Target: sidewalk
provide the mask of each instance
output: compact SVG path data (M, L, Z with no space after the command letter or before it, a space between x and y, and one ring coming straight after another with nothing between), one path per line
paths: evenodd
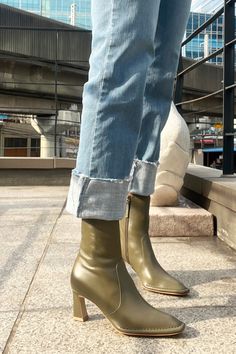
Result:
M178 277L191 288L191 295L185 298L178 298L159 295L142 290L135 274L131 271L133 277L142 294L152 305L175 315L188 325L185 331L180 337L166 338L142 338L128 337L117 334L95 305L88 302L89 321L82 323L72 320L72 300L69 279L71 269L79 247L79 220L63 211L67 192L66 187L0 187L0 240L1 244L0 263L0 321L1 325L0 336L0 352L15 354L21 353L28 354L40 353L55 354L59 353L108 354L174 354L197 353L232 354L236 352L236 253L215 238L205 237L185 238L153 238L152 242L159 261L165 268Z

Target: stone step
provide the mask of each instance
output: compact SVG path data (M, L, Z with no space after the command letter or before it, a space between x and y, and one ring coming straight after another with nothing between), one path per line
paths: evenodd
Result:
M194 203L182 196L180 196L178 205L173 207L150 207L150 221L149 232L150 236L179 237L184 236L188 237L197 236L214 236L214 222L213 215L206 210L200 207Z

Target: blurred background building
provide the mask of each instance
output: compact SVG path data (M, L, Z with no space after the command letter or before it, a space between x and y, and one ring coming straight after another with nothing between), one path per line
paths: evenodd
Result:
M223 16L221 16L212 24L204 31L202 32L189 43L184 48L183 52L183 56L184 56L198 60L209 55L217 50L222 47L223 43ZM186 31L186 38L190 35L196 30L212 16L212 13L191 12ZM209 62L221 65L223 61L222 54L209 60Z
M223 43L223 16L221 16L205 30L198 35L189 43L184 47L183 52L183 56L195 59L200 59L209 55L217 50L222 47ZM223 6L223 0L193 0L192 5L190 16L187 27L186 32L186 37L192 34L198 28L210 18L217 11ZM223 61L222 54L209 60L209 62L221 65Z
M29 0L1 0L0 3L15 7L24 10L60 21L88 29L92 28L91 27L91 18L90 14L91 0Z
M42 156L43 147L49 155L54 155L53 131L46 147L39 132L35 131L30 125L30 116L23 115L22 112L10 114L0 110L0 155L9 156ZM90 30L91 28L91 0L0 0L0 4L7 5L55 20L63 22L71 25ZM222 132L223 127L222 116L215 113L211 116L201 114L197 111L195 112L185 113L184 117L188 125L191 136L192 145L193 149L206 148L222 148L223 137ZM222 15L189 42L183 49L182 53L184 57L190 58L196 60L206 57L218 50L223 45L224 25L224 16ZM223 6L225 0L193 0L189 19L186 30L185 37L189 37L195 31ZM76 126L72 126L58 135L60 150L59 156L75 157L79 141L80 127L80 121ZM223 56L221 54L216 57L209 59L208 63L222 65L223 61ZM68 52L71 52L75 46L73 40L68 40ZM38 17L37 21L51 20L40 17ZM19 16L24 16L23 11L13 10L20 12ZM61 27L55 22L55 27ZM222 68L214 66L217 70ZM26 16L32 16L28 12ZM222 86L222 80L218 85Z
M91 0L12 0L0 0L1 3L34 13L40 15L87 29L91 29L91 18L90 14L91 10ZM187 46L183 48L183 56L195 59L199 59L210 54L221 47L223 42L223 16L221 16L202 33L201 33L190 42ZM223 0L193 0L192 5L191 12L186 31L186 38L208 19L223 5ZM222 55L220 55L208 61L218 64L222 64Z

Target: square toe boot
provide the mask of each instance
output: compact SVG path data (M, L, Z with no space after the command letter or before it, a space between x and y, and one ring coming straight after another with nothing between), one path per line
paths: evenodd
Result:
M120 230L121 242L122 256L125 261L130 264L140 279L145 289L150 291L168 295L184 296L190 291L184 285L165 271L158 262L153 251L150 239L148 232L149 228L149 217L150 197L140 196L132 194L128 197L126 215L120 222Z
M79 253L75 261L71 274L71 285L73 293L73 302L74 318L83 321L87 320L88 316L85 304L86 299L97 305L116 330L123 334L137 336L170 336L178 334L182 332L184 328L184 324L174 317L168 314L154 308L143 299L137 290L126 268L121 255L119 225L119 221L105 221L88 219L82 221L82 238Z

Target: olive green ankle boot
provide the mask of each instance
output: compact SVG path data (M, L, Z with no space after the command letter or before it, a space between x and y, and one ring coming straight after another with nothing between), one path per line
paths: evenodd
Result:
M125 261L130 264L139 277L145 289L162 294L181 296L185 295L190 291L185 286L166 272L160 265L156 259L153 251L148 232L149 228L149 215L150 197L146 197L135 195L128 196L126 215L120 222L121 242L122 256Z
M71 285L73 293L73 304L74 318L83 321L88 319L85 303L85 299L89 300L98 306L105 316L117 330L123 334L138 336L169 336L178 334L184 330L184 324L172 316L158 310L149 305L141 296L137 290L126 268L121 256L119 225L119 221L112 221L90 220L82 220L82 238L79 253L75 261L71 274Z

